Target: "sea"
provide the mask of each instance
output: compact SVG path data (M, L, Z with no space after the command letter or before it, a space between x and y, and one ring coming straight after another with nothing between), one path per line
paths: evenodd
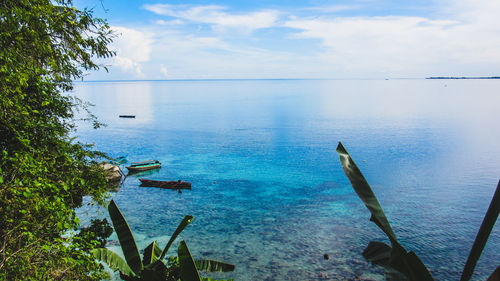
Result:
M279 80L210 80L77 82L71 94L92 104L91 110L106 126L96 130L86 123L78 122L76 138L114 157L126 155L129 162L155 159L162 163L161 169L130 175L110 194L128 221L140 250L155 240L163 247L185 215L194 215L194 220L181 234L169 251L168 256L175 256L179 241L185 240L195 259L213 259L235 264L235 272L202 275L221 279L250 280L384 280L384 270L367 262L361 254L370 241L390 242L370 219L370 213L357 196L342 169L336 149L339 141L345 146L373 189L400 243L409 251L414 251L429 269L435 280L459 280L463 267L500 178L500 80L381 79L377 80ZM500 225L493 229L471 280L486 280L500 263ZM193 190L176 191L140 186L139 178L189 181ZM96 206L86 197L84 206L77 211L84 226L92 219L107 217L107 209ZM108 242L108 248L122 255L115 233ZM135 115L135 118L119 118L119 115Z

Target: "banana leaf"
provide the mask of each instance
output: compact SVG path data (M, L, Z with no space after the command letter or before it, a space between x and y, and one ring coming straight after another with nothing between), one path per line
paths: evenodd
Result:
M195 260L196 267L201 271L214 272L227 272L234 271L235 267L233 264L230 264L214 260L211 260L204 259L200 260Z
M398 271L392 269L386 268L384 270L385 281L408 281L408 280L403 274Z
M364 250L374 250L376 246L379 253L370 258L375 260L381 265L394 269L400 272L412 281L429 281L433 279L428 270L415 253L406 251L403 246L399 243L386 217L384 212L371 188L352 158L341 143L339 142L337 149L340 159L341 164L345 173L352 185L354 190L370 212L371 216L370 220L376 224L387 236L391 243L391 248L388 245L382 246L378 243L377 246L370 245ZM383 261L382 257L386 257L390 252L388 261Z
M370 220L374 222L388 237L393 247L399 244L395 235L376 197L371 188L359 169L342 144L339 142L337 149L344 172L350 181L356 193L363 202L370 212L371 216Z
M96 259L104 263L111 269L114 271L120 271L122 274L130 276L135 276L135 274L125 261L117 254L105 248L97 248L90 251Z
M425 266L413 252L406 252L401 255L395 255L391 247L384 243L375 241L371 241L362 254L366 260L374 264L384 267L386 270L386 276L395 276L397 277L386 278L386 280L399 280L403 279L396 274L390 271L396 270L405 276L412 276L410 280L431 280L427 274L428 271Z
M471 278L476 265L484 248L497 219L499 215L500 211L500 182L499 182L488 209L481 225L478 233L476 237L463 271L460 281L467 281Z
M196 265L194 261L184 240L180 242L178 249L178 253L180 270L181 280L184 281L201 281L201 278L197 269Z
M124 255L128 265L133 270L135 274L139 274L143 267L139 252L133 235L127 222L117 206L113 200L109 203L108 209L114 228L116 232Z
M141 272L141 276L142 280L153 281L163 281L167 280L167 273L168 269L164 263L159 260L155 262L144 268Z
M147 246L144 250L143 255L143 265L146 266L155 262L161 254L162 252L157 243L155 242L157 241L153 241L152 243Z
M192 222L194 216L186 215L172 235L169 240L160 257L159 256L159 260L163 260L165 257L171 245L180 233Z
M487 280L488 281L496 281L500 280L500 266L498 266L494 272L492 274Z
M373 241L371 241L367 247L365 249L362 254L364 258L368 261L378 265L380 265L384 267L389 267L389 265L391 254L392 248L386 244L381 242Z

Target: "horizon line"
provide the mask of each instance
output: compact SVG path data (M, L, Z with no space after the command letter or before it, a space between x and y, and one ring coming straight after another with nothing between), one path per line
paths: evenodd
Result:
M205 78L167 79L121 79L99 80L73 80L73 82L81 83L90 82L167 82L198 81L226 81L265 80L414 80L427 79L425 76L420 78Z

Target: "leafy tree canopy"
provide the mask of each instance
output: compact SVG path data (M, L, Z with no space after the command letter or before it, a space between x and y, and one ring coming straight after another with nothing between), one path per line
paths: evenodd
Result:
M99 153L71 138L71 134L75 127L75 113L79 110L87 110L86 104L64 92L72 90L72 80L83 79L84 71L96 70L101 67L95 60L115 55L107 46L111 42L112 34L105 20L94 18L91 10L79 10L74 8L71 0L1 0L0 5L0 227L0 280L93 280L104 277L102 269L86 251L100 244L96 239L84 239L90 235L76 236L68 235L68 231L76 230L79 222L73 209L82 205L82 196L91 195L99 202L104 202L106 181L95 160ZM89 112L88 118L95 126L99 125Z

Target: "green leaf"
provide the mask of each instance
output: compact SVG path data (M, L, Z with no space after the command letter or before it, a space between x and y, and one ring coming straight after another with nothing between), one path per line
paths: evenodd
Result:
M362 254L365 259L370 262L386 267L388 267L389 262L390 260L392 248L386 244L381 242L373 241L371 241L367 247L365 249Z
M163 260L171 245L180 233L192 222L193 218L194 217L190 215L186 215L172 235L169 240L160 257L159 260Z
M91 250L92 255L99 261L103 262L107 265L114 271L119 270L122 274L130 276L135 276L134 272L132 270L122 258L117 254L105 248L99 248Z
M178 253L180 269L180 273L182 281L200 281L201 279L195 263L186 244L184 240L180 242L178 249Z
M412 251L403 254L399 256L392 255L391 258L390 266L394 269L400 272L406 276L409 280L414 281L430 281L434 280L431 275L427 268L416 254Z
M488 209L476 237L463 271L460 281L466 281L470 280L476 265L484 248L492 230L496 222L500 212L500 182L499 182Z
M200 260L196 260L195 262L196 266L200 271L215 272L227 272L234 271L235 267L233 264L230 264L214 260L202 259Z
M406 251L399 243L386 217L384 212L371 188L352 158L340 142L339 143L337 149L343 169L358 196L369 210L371 214L370 220L374 222L387 236L391 242L392 248L382 243L369 245L365 250L369 250L367 254L371 259L378 262L378 264L394 269L400 272L412 281L424 281L433 280L428 270L415 253ZM384 260L390 248L390 255L389 260L385 261Z
M162 252L157 243L155 242L157 241L153 241L152 243L147 246L144 250L143 255L143 265L146 266L155 262L161 254Z
M498 266L494 272L492 274L487 280L488 281L496 281L500 280L500 266Z
M167 268L164 263L160 261L156 261L155 263L151 264L150 263L150 267L146 267L141 273L141 280L154 281L165 281L166 279L168 269Z
M128 264L133 271L137 274L143 269L143 266L135 240L133 235L127 222L123 216L119 209L112 199L108 207L109 214L118 237L123 253Z
M408 279L401 273L393 269L388 268L384 268L385 281L408 281Z
M395 235L376 197L371 188L359 169L342 144L339 142L337 149L344 172L350 181L356 193L363 202L370 212L372 216L370 219L387 235L394 247L394 246L399 244Z

